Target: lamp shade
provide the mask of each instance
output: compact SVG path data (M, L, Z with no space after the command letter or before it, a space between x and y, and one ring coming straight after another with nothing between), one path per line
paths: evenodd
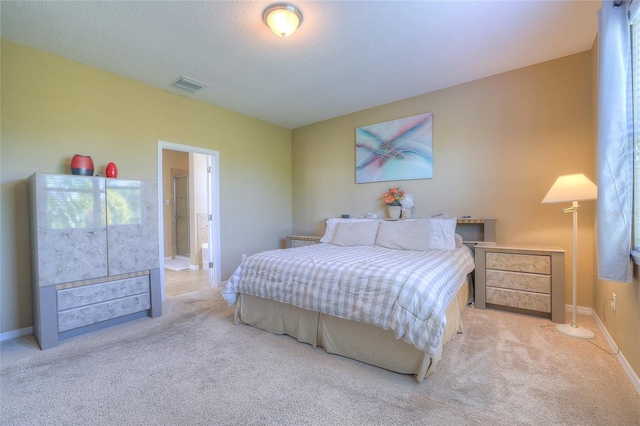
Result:
M403 198L403 199L400 200L400 204L405 208L413 208L415 204L414 205L414 200L412 194L405 194Z
M284 38L292 34L298 27L301 23L303 18L302 14L298 8L288 3L278 3L268 6L263 13L263 20L275 34Z
M555 182L542 201L542 203L554 203L569 202L585 200L593 200L597 199L597 186L583 174L573 174L571 175L565 175L558 177Z

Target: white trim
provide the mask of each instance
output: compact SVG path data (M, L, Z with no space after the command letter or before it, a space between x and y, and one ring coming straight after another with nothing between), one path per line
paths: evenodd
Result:
M33 327L31 326L29 327L28 327L16 330L11 330L6 332L0 333L0 342L2 342L20 337L21 337L33 334Z
M617 352L616 358L617 358L628 377L638 393L640 395L640 379L628 362L621 351L620 352L615 341L609 333L604 324L595 312L591 308L591 314L598 325L604 336L611 348L614 353Z
M631 383L640 395L640 379L628 362L609 333L606 327L594 310L592 308L577 306L577 313L583 315L591 316L595 321L603 334L613 353L617 353L616 357L620 363L624 371L628 377ZM572 305L566 305L566 312L572 312Z
M604 324L597 315L594 310L592 310L591 315L594 319L598 325L609 345L611 350L615 353L615 352L619 352L619 349L615 341L609 333Z
M585 307L581 306L576 306L576 310L577 314L584 315L594 315L594 312L592 308ZM573 306L574 305L565 305L565 311L568 312L572 312Z

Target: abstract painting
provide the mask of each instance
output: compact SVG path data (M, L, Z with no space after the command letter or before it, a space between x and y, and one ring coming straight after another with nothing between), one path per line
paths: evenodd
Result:
M432 178L433 174L432 141L432 112L418 115L357 128L356 129L356 183L367 183L374 182Z

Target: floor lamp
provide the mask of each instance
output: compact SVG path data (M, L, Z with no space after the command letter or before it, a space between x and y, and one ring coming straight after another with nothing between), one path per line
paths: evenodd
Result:
M542 203L551 203L572 202L572 206L568 208L563 209L564 213L573 213L573 300L572 313L573 315L571 324L560 324L556 326L556 330L564 334L572 337L589 339L595 337L594 333L587 329L577 326L577 215L579 206L578 201L593 200L597 198L597 186L583 174L560 175L542 201Z

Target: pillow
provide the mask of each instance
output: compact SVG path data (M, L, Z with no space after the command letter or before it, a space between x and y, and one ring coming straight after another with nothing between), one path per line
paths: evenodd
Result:
M458 234L455 234L455 244L456 248L459 248L464 246L464 241L462 236Z
M379 223L378 221L367 221L365 222L347 222L337 223L334 235L331 243L336 245L345 246L373 246L375 242Z
M373 221L377 222L377 219L353 218L348 219L342 218L331 218L326 220L325 231L324 235L320 240L320 242L327 243L331 243L335 233L337 223L356 223L360 222Z
M375 244L381 246L394 249L413 250L429 250L430 246L430 219L423 219L413 220L410 219L402 221L382 221L379 226Z
M455 233L457 222L457 218L444 218L439 217L430 219L430 250L453 250L456 248Z

